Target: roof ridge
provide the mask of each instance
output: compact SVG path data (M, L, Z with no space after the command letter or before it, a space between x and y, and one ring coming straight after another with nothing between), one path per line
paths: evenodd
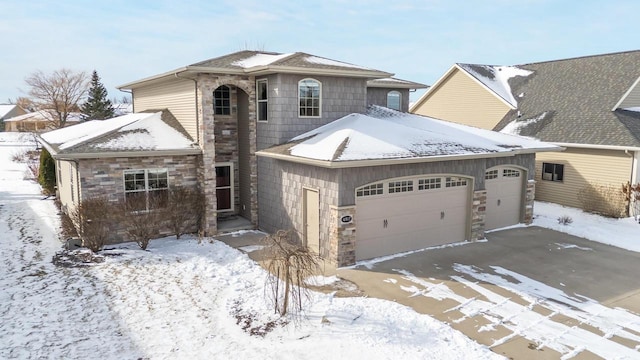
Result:
M541 64L558 62L576 60L590 58L609 56L626 54L635 53L640 53L640 49L635 50L629 50L609 53L597 54L578 56L573 57L550 60L536 62L517 64L512 66L517 66L534 65Z

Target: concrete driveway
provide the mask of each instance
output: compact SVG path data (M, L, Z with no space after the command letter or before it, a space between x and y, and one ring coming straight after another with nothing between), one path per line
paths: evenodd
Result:
M365 263L352 268L343 268L336 270L339 276L355 283L369 296L392 300L404 304L447 323L496 352L515 359L545 359L640 358L640 253L632 252L539 227L527 227L499 231L487 234L488 241L427 250L379 262Z

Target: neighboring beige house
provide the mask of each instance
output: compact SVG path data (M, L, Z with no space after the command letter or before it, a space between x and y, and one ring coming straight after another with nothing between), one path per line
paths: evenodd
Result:
M5 120L14 117L28 113L19 106L15 104L0 104L0 131L11 131L5 128Z
M633 184L640 182L640 50L512 66L499 66L468 64L454 64L409 110L414 113L487 129L537 138L567 148L563 153L540 153L536 159L536 199L589 210L615 216L626 216L629 210L621 191L622 184L629 182Z
M44 111L34 111L36 112L27 113L6 119L4 119L5 127L5 131L16 132L42 132L54 129L54 121L49 113ZM82 114L78 113L70 113L65 126L69 126L77 124L81 122Z

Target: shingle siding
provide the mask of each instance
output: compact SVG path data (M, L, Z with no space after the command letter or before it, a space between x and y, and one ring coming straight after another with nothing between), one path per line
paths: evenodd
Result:
M367 90L367 105L377 105L387 107L387 94L391 91L398 91L401 95L401 112L408 112L409 106L409 89L380 88L376 87L368 87Z

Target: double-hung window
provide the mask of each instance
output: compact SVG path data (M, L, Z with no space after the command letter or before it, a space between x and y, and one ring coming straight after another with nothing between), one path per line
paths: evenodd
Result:
M130 208L134 211L146 211L166 206L168 195L168 174L167 169L142 169L140 170L125 170L124 174L125 200Z
M268 121L268 86L267 79L261 79L256 81L257 118L258 121Z
M299 117L321 117L321 84L319 81L312 79L304 79L298 82L299 98Z
M564 166L563 164L547 163L543 163L542 170L542 180L562 182L563 180Z

